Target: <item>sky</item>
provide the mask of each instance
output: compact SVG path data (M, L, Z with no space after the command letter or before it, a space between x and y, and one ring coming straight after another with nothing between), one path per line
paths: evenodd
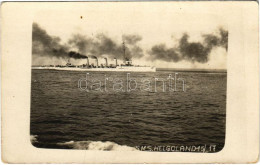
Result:
M34 16L33 30L36 24L38 28L46 32L48 36L59 38L59 44L68 46L68 51L80 52L83 55L89 54L89 49L93 49L90 54L102 58L108 56L109 63L114 62L111 54L115 53L118 58L120 55L120 50L122 42L122 36L130 37L137 39L134 41L126 38L126 45L129 49L133 63L137 65L144 65L155 66L159 68L175 68L226 69L227 49L218 42L214 46L205 44L205 35L210 36L215 36L220 40L219 29L223 29L228 32L228 28L224 18L213 11L207 10L195 10L191 11L183 5L162 3L155 5L141 3L141 5L133 5L129 3L110 3L106 4L96 3L90 3L79 8L74 7L55 10L43 10ZM33 64L65 64L66 60L42 53L33 50ZM76 36L84 37L91 40L91 47L87 47L84 51L78 49L77 44L73 46L72 45L79 42L74 40L81 38ZM104 48L107 40L112 41L115 47L108 55L102 50L96 50L93 45ZM73 63L78 64L85 63L86 59L70 59ZM196 51L197 48L205 52L204 54ZM197 58L196 52L200 56L207 59ZM34 37L33 31L33 42L40 38ZM186 42L185 46L180 45L181 41ZM36 41L37 45L38 47L40 41ZM185 41L185 33L187 37Z

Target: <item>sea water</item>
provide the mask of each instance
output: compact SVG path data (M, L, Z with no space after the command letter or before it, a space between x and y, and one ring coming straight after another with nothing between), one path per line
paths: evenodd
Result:
M77 149L98 150L134 150L157 151L218 152L223 148L225 140L226 98L227 72L204 72L198 71L194 72L169 70L152 73L129 73L130 77L133 81L130 84L131 88L136 90L127 91L127 72L87 72L44 70L32 70L31 89L31 117L30 132L32 144L36 147L43 148ZM176 82L177 87L176 90L169 90L169 74L173 77L177 75L179 80L185 80ZM94 89L86 91L79 88L79 80L86 77L88 73L88 89ZM141 90L144 83L144 79L149 80L151 90ZM155 82L156 77L159 80L165 80L164 85L162 81ZM118 80L122 80L122 85L118 84ZM183 82L185 82L185 90L183 90ZM113 88L122 89L119 91ZM100 87L101 90L95 90Z

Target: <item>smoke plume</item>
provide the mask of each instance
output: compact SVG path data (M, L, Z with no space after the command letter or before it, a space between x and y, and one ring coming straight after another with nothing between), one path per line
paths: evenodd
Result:
M150 54L151 60L159 60L177 62L182 60L186 60L186 61L203 63L208 62L209 58L209 55L213 48L218 47L222 47L226 49L227 52L228 46L228 32L222 28L220 28L217 35L211 34L206 34L202 36L203 40L203 42L189 42L189 35L186 33L183 34L179 41L177 46L171 48L167 48L165 44L161 44L153 46L148 52Z
M91 56L91 58L96 59L98 58L95 56Z
M32 54L35 56L45 56L50 57L65 58L69 58L82 59L87 57L79 53L73 51L69 51L69 47L66 45L60 43L60 38L58 37L48 35L46 31L39 26L38 24L34 23L33 23L32 42Z
M69 52L69 56L70 58L79 59L85 59L89 57L82 55L79 53L72 51Z
M71 48L76 48L79 53L84 54L91 48L92 44L91 44L93 41L93 39L83 35L78 34L74 34L69 40L68 42L68 46L69 44Z
M140 35L133 34L131 35L122 35L123 43L113 39L105 34L101 33L94 36L88 36L80 34L73 34L66 44L62 44L60 38L50 35L36 23L33 23L32 46L32 53L34 57L53 57L65 59L71 58L78 59L85 59L89 57L96 59L99 57L106 57L112 59L123 59L130 60L133 58L140 58L144 56L143 51L140 45L142 38ZM222 28L219 28L216 34L206 34L202 35L202 42L189 42L189 35L185 32L179 40L177 45L168 48L165 44L157 44L147 51L150 56L149 58L153 61L156 60L161 60L171 62L177 62L183 60L193 62L206 63L209 59L209 55L215 47L220 47L228 49L228 31ZM125 47L122 46L124 42Z
M107 56L111 59L115 58L119 59L123 59L123 47L122 43L119 43L114 40L108 36L102 33L99 34L98 34L93 38L87 37L89 36L79 34L75 34L70 38L68 42L70 46L74 49L77 49L80 53L84 54L91 55L95 54L98 57ZM123 35L122 38L126 45L125 50L125 57L126 59L139 58L143 56L143 52L142 47L138 46L138 42L142 40L141 36L137 35Z
M68 49L66 46L60 44L60 39L61 38L48 35L46 31L41 28L35 23L33 24L32 41L32 53L35 54L42 56L52 56L61 57L66 56Z
M143 56L143 52L142 48L137 44L142 40L142 37L139 35L124 35L123 34L122 39L125 43L127 46L125 51L125 55L128 60L130 60L132 57L137 58L141 58Z

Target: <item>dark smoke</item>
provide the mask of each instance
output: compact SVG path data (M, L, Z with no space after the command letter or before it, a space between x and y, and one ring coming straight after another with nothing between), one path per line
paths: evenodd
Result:
M143 52L142 48L139 46L138 45L138 41L139 43L142 39L143 38L139 35L124 35L123 34L122 39L125 43L127 45L125 53L126 54L126 58L131 59L132 57L136 58L140 58L144 55Z
M40 27L39 26L38 24L34 23L33 23L32 42L32 54L35 56L45 56L49 57L66 58L66 59L70 57L70 58L81 59L87 58L87 57L79 53L73 51L69 51L69 47L60 43L60 38L58 37L48 35L46 31Z
M222 47L226 49L227 52L228 46L228 31L227 31L222 28L220 28L218 32L218 35L208 34L203 35L203 42L189 42L189 35L185 33L183 35L180 39L178 44L176 47L168 48L167 48L165 44L156 45L151 48L152 49L147 52L151 55L151 60L155 60L160 59L158 60L177 62L182 60L186 60L186 61L203 63L207 62L209 59L209 55L213 48L218 47Z
M179 51L182 56L182 59L193 62L197 62L204 63L208 61L208 55L211 50L213 47L213 45L210 45L210 47L206 46L205 47L202 43L196 42L188 42L188 40L189 36L186 34L184 34L180 40L179 43Z
M122 37L123 41L124 41L128 44L129 44L133 45L142 40L142 37L138 35L123 35Z
M104 55L108 55L111 57L109 58L116 57L120 57L122 58L123 51L122 50L122 45L117 43L107 36L101 33L96 36L96 40L97 41L93 42L93 49L91 53L92 53L99 57Z
M228 49L228 31L227 31L222 28L221 29L220 27L219 32L220 37L216 36L211 34L203 35L204 39L204 43L205 42L207 46L211 48L215 46L219 46L224 47L227 51Z
M98 58L95 56L91 56L91 58L96 59Z
M122 35L122 42L118 42L114 40L108 36L102 33L92 37L80 34L75 34L68 40L67 44L61 44L61 39L58 37L48 35L46 31L37 24L33 22L32 47L32 55L37 56L54 57L67 59L68 58L80 59L84 59L89 57L97 59L99 57L107 57L111 59L123 59L124 55L123 46L123 41L125 44L125 57L128 61L133 58L140 58L144 56L143 51L139 44L142 39L142 37L138 35ZM217 34L205 34L202 36L203 40L202 42L189 42L189 35L185 33L180 39L177 45L173 47L167 48L165 44L159 44L152 47L148 52L151 60L160 60L172 62L177 62L183 60L194 62L206 63L209 59L209 55L213 48L218 47L224 47L227 52L228 46L228 31L220 27ZM77 51L70 51L75 50Z
M114 40L106 35L102 33L96 35L95 38L91 38L87 36L79 34L77 34L73 35L68 42L71 47L77 49L80 53L85 54L94 54L98 57L107 56L111 59L115 58L119 59L123 59L123 47L122 43L119 43ZM125 55L126 59L137 58L139 58L143 56L143 52L142 48L138 46L138 42L142 40L141 36L135 35L123 35L122 38L125 43Z
M65 46L60 44L60 39L61 38L48 35L46 31L41 28L35 23L33 23L32 42L32 54L34 55L47 56L51 56L62 57L67 55L68 47Z
M72 51L69 52L69 56L70 58L79 59L85 59L89 57L82 55L79 53Z
M226 29L220 28L219 31L221 36L220 45L224 47L224 49L225 47L227 51L228 49L228 31L224 30Z
M69 39L68 44L73 48L77 48L78 52L82 54L84 54L88 51L87 50L91 49L93 41L93 39L91 38L89 38L86 36L78 34L76 34L72 36L73 37Z
M166 61L176 61L176 62L180 60L181 58L174 48L167 48L165 44L159 44L161 45L156 45L152 47L151 51L149 53L151 54L152 60L160 59Z

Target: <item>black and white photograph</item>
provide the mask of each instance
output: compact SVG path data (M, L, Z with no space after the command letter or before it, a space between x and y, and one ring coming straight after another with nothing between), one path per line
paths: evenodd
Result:
M140 2L120 1L90 1L86 2L1 2L1 41L0 45L1 61L1 155L3 163L28 164L63 164L192 164L255 163L259 160L259 4L253 1L144 1Z
M169 152L184 152L215 153L221 151L225 147L226 121L227 63L229 30L224 18L210 14L204 15L194 12L183 12L181 8L174 10L166 7L162 10L145 6L135 8L124 5L102 7L87 7L82 11L51 11L40 12L35 15L32 23L31 72L30 139L33 146L38 148L55 149L118 151Z

